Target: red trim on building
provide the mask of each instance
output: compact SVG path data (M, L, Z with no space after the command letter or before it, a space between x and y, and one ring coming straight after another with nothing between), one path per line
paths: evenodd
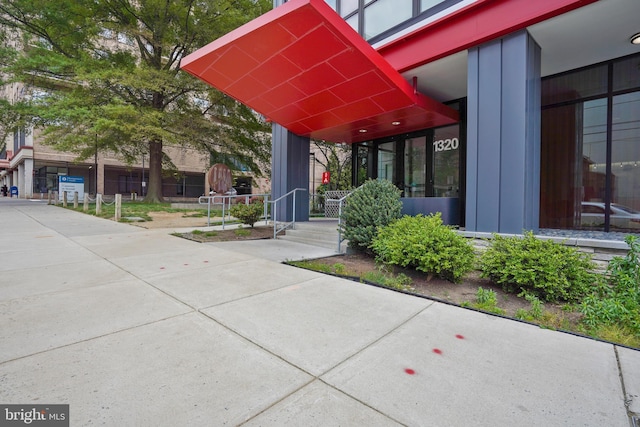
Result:
M478 0L473 3L440 19L428 24L377 49L380 54L400 73L494 39L595 2L599 0Z
M181 62L181 68L245 104L298 135L335 142L358 142L458 122L458 112L417 92L391 65L322 0L291 0L184 58Z

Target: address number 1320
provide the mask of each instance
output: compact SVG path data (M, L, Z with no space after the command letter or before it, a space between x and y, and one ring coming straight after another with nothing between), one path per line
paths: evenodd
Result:
M435 152L450 151L458 149L459 145L459 141L458 138L453 138L449 139L437 140L433 142L434 150Z

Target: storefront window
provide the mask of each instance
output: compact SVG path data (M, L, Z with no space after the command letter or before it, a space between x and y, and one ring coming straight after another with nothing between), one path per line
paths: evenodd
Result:
M630 65L639 64L640 54L557 77L551 77L543 82L543 98L547 105L542 111L541 146L541 172L540 227L545 228L580 229L607 231L640 232L640 112L640 79L630 71ZM550 101L559 102L555 106ZM603 90L603 82L607 82Z
M640 231L640 96L640 92L633 92L628 94L618 95L613 98L611 181L612 190L610 222L612 231L620 229L625 230L634 229Z

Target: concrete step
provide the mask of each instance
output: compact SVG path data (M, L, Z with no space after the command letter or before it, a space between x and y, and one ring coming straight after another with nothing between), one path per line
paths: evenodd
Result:
M336 231L325 230L309 229L310 230L297 228L295 229L288 229L285 234L289 236L296 237L305 238L309 240L325 241L330 242L337 242L338 236L338 232Z
M338 238L337 221L319 221L302 222L296 223L295 229L287 229L286 234L277 237L281 239L321 247L333 249L337 250ZM343 242L342 247L346 249L346 243Z

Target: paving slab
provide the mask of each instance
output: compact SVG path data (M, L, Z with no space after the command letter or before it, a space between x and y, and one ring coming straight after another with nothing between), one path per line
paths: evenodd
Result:
M30 267L6 271L0 275L0 301L42 294L48 294L71 289L87 287L117 282L130 279L130 275L120 268L102 259L81 262L49 265L43 265L37 268Z
M7 272L13 270L20 270L28 268L49 266L67 264L74 264L80 262L88 262L100 260L101 258L81 247L76 245L63 245L63 247L57 248L40 248L36 246L31 250L26 250L10 252L2 254L2 262L0 262L0 272ZM0 278L7 277L5 274L0 274Z
M193 244L186 249L180 251L172 250L168 250L161 253L146 254L131 256L113 257L108 260L136 277L145 279L164 274L183 273L185 274L195 269L206 268L212 266L230 264L255 259L249 255L240 253L226 251L214 248L209 248L204 245Z
M294 261L327 257L337 255L336 250L289 241L277 239L267 239L263 240L243 241L208 243L206 244L230 251L246 254L256 257L278 262Z
M196 314L189 314L97 338L0 365L0 403L48 402L68 403L70 407L70 426L104 425L109 426L236 426L253 417L310 382L311 377L217 324Z
M640 421L640 351L617 346L617 350L622 377L623 378L627 401L629 410L635 414Z
M409 319L433 302L329 276L324 276L306 282L203 310L204 313L245 337L313 375L320 375L340 362L361 350Z
M343 426L391 427L400 425L384 415L320 381L315 381L243 425L245 427L260 427L301 426L310 427Z
M174 272L147 278L147 282L195 308L200 309L244 298L321 277L322 274L260 259L250 259L216 266L212 265L204 269Z
M9 234L2 233L2 245L0 245L0 255L5 254L9 254L19 252L29 252L35 249L40 250L56 249L61 250L68 248L77 248L78 246L68 239L49 229L43 227L36 231L24 232Z
M156 254L176 251L193 250L199 244L190 241L163 233L153 231L141 230L134 227L130 227L130 233L110 234L87 236L81 236L72 238L73 241L102 257L109 258L120 258L124 257L148 254Z
M91 287L67 290L60 292L31 296L0 302L0 362L25 356L151 322L192 311L187 306L136 279Z
M323 381L406 425L553 426L628 426L615 352L612 345L451 306L435 303L393 332L322 377Z

